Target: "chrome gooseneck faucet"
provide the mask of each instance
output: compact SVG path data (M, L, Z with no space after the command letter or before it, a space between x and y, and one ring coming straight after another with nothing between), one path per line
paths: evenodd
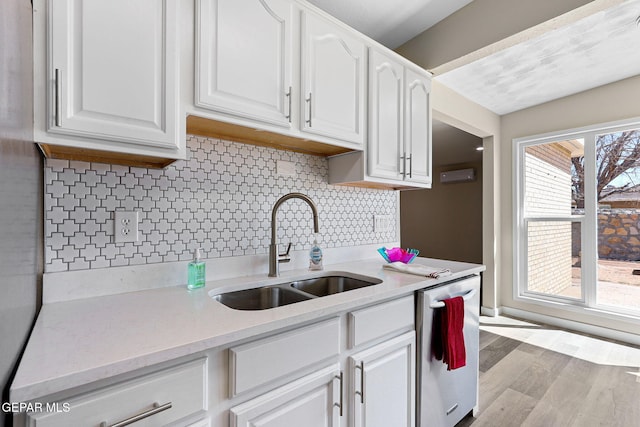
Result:
M269 248L269 277L277 277L279 274L279 270L278 266L279 264L277 242L276 234L277 230L276 218L278 209L282 203L289 199L296 198L303 200L311 207L313 214L313 222L314 232L317 233L319 229L318 224L318 218L316 205L309 197L301 193L289 193L277 200L272 210L271 227L271 242Z

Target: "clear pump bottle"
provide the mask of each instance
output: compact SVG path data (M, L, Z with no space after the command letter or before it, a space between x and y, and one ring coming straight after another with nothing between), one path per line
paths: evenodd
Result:
M188 264L188 278L187 289L191 290L199 288L204 287L205 283L206 275L205 266L205 262L201 261L201 251L199 247L195 252L194 256L194 260Z
M310 260L309 265L309 270L323 270L323 256L321 248L318 246L316 237L314 238L314 242L312 247L309 253Z

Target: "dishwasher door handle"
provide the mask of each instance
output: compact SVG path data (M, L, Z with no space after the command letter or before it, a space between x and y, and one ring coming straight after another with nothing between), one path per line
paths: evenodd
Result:
M472 298L476 293L476 289L472 289L464 295L462 296L464 301L466 301ZM445 307L445 303L442 301L438 301L431 303L429 307L432 308L440 308Z

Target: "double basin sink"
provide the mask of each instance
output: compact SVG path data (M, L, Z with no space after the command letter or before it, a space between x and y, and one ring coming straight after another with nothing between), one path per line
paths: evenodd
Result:
M316 298L349 291L382 283L380 279L363 276L327 275L311 278L291 281L284 283L218 294L212 298L233 309L242 310L263 310L287 305Z

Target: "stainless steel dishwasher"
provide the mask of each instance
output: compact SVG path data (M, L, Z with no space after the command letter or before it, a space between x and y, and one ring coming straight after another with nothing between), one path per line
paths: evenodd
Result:
M418 292L416 316L417 316L417 346L418 350L417 365L418 372L417 381L417 418L419 427L452 427L477 406L478 398L479 309L480 293L480 277L476 275L453 281L431 288L427 288ZM464 324L463 329L466 354L466 366L448 372L447 365L441 360L436 360L432 338L441 331L434 331L434 316L444 305L443 300L456 296L462 296L464 300Z

